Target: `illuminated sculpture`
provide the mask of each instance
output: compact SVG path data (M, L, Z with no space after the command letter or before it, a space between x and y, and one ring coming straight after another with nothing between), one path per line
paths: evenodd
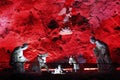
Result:
M54 74L65 74L62 72L64 72L62 68L61 69L61 65L58 65L57 69L56 67L53 73Z
M72 65L73 65L73 71L76 72L79 70L79 64L78 64L76 59L72 56L69 58L69 64Z
M90 40L91 43L94 44L95 44L94 53L97 59L97 64L99 73L100 72L110 72L114 71L114 67L112 65L112 59L111 61L109 50L107 44L106 44L103 42L99 40L95 39L95 37L91 37Z
M24 44L21 46L16 47L13 51L11 55L10 64L15 72L24 72L25 71L24 67L24 63L29 60L27 59L26 58L23 54L24 53L22 52L28 48L28 44L24 43L26 44Z
M49 72L49 69L47 65L46 64L46 57L48 56L47 52L46 54L40 54L38 55L38 59L40 71L41 72L43 71L41 70L43 67L47 69L47 72Z

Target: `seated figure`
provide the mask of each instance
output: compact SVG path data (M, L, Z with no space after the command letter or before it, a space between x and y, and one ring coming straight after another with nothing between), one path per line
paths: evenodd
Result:
M54 74L65 74L63 73L64 71L61 67L61 65L58 65L57 69L56 67L53 73Z

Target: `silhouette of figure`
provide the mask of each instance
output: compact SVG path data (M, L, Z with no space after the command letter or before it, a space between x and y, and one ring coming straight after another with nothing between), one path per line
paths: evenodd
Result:
M73 71L76 72L79 70L79 65L76 59L72 56L69 58L69 64L72 65L73 65Z
M114 71L114 66L113 68L112 62L109 51L107 44L99 40L95 39L95 37L91 37L90 40L91 43L94 44L95 44L94 53L97 59L97 64L99 73L100 72L110 72Z
M63 69L61 66L62 65L58 65L57 69L56 67L53 73L54 74L64 74L64 70Z
M27 59L26 58L23 54L23 51L27 49L28 48L28 44L24 43L26 44L24 44L21 46L16 47L13 51L10 58L10 64L15 72L24 72L25 71L24 67L24 63L29 60Z
M46 64L46 57L48 56L47 52L46 54L39 54L38 56L38 60L39 64L40 72L43 72L41 70L43 67L47 69L47 72L49 72L49 69L47 65Z

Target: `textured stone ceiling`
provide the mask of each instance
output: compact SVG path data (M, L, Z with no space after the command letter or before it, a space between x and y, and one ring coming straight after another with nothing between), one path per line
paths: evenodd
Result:
M120 11L120 0L75 0L79 2L78 3L74 3L74 0L23 0L0 0L0 62L7 62L9 61L10 53L15 47L21 45L26 42L29 43L29 49L24 52L25 56L30 60L32 61L37 55L37 54L47 52L49 53L49 57L46 59L50 62L65 59L65 58L71 56L69 55L74 55L78 56L79 54L83 54L85 58L86 58L88 63L94 63L95 61L95 57L93 53L93 45L90 44L89 39L91 35L93 35L97 38L105 42L109 45L111 56L114 62L120 63ZM59 16L58 14L63 7L65 7L65 5L69 6L71 4L75 4L73 8L75 13L80 13L81 17L79 17L80 24L78 25L71 25L69 26L73 33L69 35L60 35L59 33L60 31L64 26L61 24L63 16ZM83 17L89 21L87 22L83 21ZM54 23L54 19L56 23L57 24L52 24L51 20L53 20L53 23ZM51 25L53 26L56 25L58 26L52 28Z

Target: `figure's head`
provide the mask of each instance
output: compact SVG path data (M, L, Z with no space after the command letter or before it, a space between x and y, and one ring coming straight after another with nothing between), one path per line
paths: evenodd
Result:
M90 38L90 42L93 44L95 44L96 40L95 37L91 36Z
M58 69L61 70L61 65L58 65Z
M58 68L62 67L60 66L62 65L58 65Z

